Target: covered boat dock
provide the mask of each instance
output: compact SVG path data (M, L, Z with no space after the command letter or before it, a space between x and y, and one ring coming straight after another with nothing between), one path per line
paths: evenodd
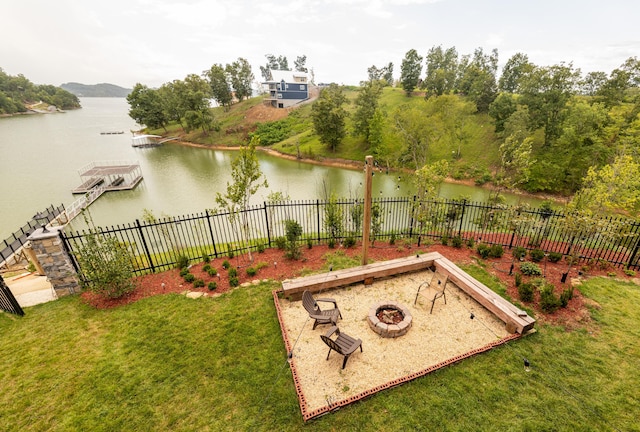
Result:
M129 190L136 187L143 177L139 163L128 161L104 161L102 162L93 162L82 168L78 171L82 181L81 185L71 191L75 194L87 193L100 188L107 191Z

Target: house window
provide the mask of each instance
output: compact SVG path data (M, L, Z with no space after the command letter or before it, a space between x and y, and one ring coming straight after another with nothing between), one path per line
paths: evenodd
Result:
M300 90L304 90L303 91L305 90L305 86L304 85L300 85Z

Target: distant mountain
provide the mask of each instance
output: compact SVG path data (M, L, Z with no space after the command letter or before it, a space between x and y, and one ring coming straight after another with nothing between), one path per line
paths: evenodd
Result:
M121 87L113 84L103 83L92 85L88 85L72 82L60 85L60 87L79 97L126 97L132 90Z

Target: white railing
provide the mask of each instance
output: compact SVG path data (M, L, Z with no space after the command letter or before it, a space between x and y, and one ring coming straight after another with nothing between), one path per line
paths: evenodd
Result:
M100 186L92 190L76 200L69 206L65 210L66 218L69 223L72 219L76 216L85 208L97 199L101 194L105 192L105 186Z

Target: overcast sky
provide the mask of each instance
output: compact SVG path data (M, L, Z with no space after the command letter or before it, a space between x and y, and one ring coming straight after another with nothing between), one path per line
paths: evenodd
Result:
M401 62L409 48L424 56L432 46L455 47L459 54L471 54L478 46L488 52L497 47L501 66L516 52L526 53L533 63L542 66L571 62L584 73L599 70L608 73L632 56L640 56L640 2L633 0L276 0L269 1L244 0L5 0L0 10L0 68L10 75L22 74L34 83L59 85L66 82L93 84L107 82L130 88L138 82L154 87L192 73L200 74L214 63L230 63L240 57L246 58L253 67L257 79L261 78L259 66L266 64L265 54L284 55L292 68L296 56L307 55L307 67L314 69L316 82L355 84L367 78L367 68L372 65L381 67L393 61L395 78L399 78Z

